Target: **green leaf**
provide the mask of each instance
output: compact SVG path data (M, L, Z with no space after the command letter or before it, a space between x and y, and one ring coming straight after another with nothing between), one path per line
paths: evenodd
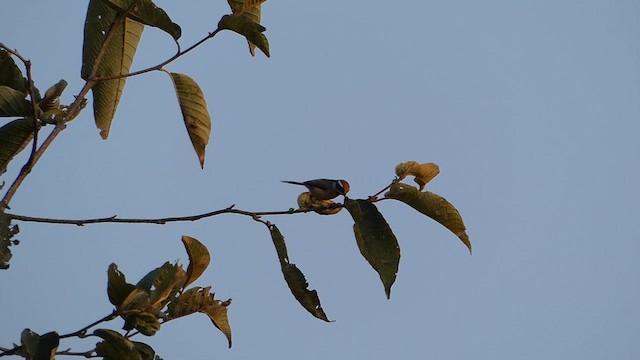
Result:
M113 28L114 34L111 40L106 46L103 56L97 67L96 76L106 76L124 74L129 72L144 26L140 23L129 18L126 19ZM91 0L88 8L84 31L83 54L83 61L81 74L83 79L88 80L92 73L94 64L113 23L117 17L117 11L101 0ZM100 130L102 138L106 140L126 82L126 78L100 81L93 86L92 91L94 101L93 105L96 124Z
M0 128L0 154L0 175L4 173L10 161L26 147L30 143L33 138L34 128L34 119L24 118L11 121Z
M11 88L21 92L23 95L23 99L28 93L26 85L27 81L14 61L7 51L2 49L0 52L0 86L7 86Z
M188 76L177 73L170 73L175 88L183 118L189 136L195 151L200 161L201 167L204 167L205 155L205 149L210 137L211 127L211 120L204 95L196 82Z
M17 240L11 240L19 231L18 225L11 225L11 218L5 214L3 209L0 206L0 269L5 270L9 268L9 262L12 256L12 254L9 248L12 244L17 244Z
M138 351L136 344L119 333L115 331L107 329L98 329L93 332L94 335L104 339L96 345L96 351L97 355L102 357L106 360L142 360L143 358Z
M316 290L308 290L309 285L303 273L295 265L290 263L288 256L284 237L275 225L270 226L271 235L280 263L285 280L292 293L296 299L310 314L319 319L330 322L322 307Z
M217 328L225 335L228 341L229 347L233 346L232 345L231 328L230 328L227 315L227 309L231 302L231 299L223 302L214 298L214 294L210 293L210 287L203 288L195 287L184 292L176 299L169 304L168 309L168 313L171 318L176 318L186 316L196 312L203 313L207 315L214 325Z
M109 300L118 310L124 301L135 288L135 286L126 282L125 275L117 269L117 265L113 262L108 269L108 287L107 289Z
M353 218L355 223L353 227L357 243L361 253L379 275L384 287L387 298L390 298L391 287L395 281L398 270L400 258L400 251L398 242L389 225L373 203L369 201L360 199L352 200L347 198L345 201L345 206Z
M189 264L187 270L186 280L183 286L186 287L192 283L201 276L208 266L210 262L210 255L207 248L196 239L185 235L182 235L182 240L189 257Z
M245 16L255 23L260 24L261 22L261 4L267 1L265 0L228 0L228 2L234 15L239 15L241 14ZM248 39L247 40L248 44L251 55L255 57L255 47L257 46Z
M55 353L58 347L60 338L56 332L51 332L41 335L39 335L29 329L24 329L21 334L21 343L23 352L26 358L36 360L45 360L49 359L53 360L55 357Z
M25 99L25 94L8 86L2 85L0 88L0 117L5 117L32 116L32 111L30 102Z
M248 41L256 46L268 57L270 57L269 44L267 38L263 33L267 29L246 15L224 15L221 19L218 25L218 29L223 30L225 29L233 31L244 36Z
M132 19L143 24L158 28L164 31L170 35L177 41L181 35L181 30L180 26L172 22L167 13L162 9L156 6L151 0L106 0L109 5L120 13L132 9L127 16Z
M472 248L469 237L466 233L466 229L461 216L456 208L444 198L436 194L427 191L422 193L415 187L402 183L394 183L384 197L398 200L410 206L416 210L426 215L444 226L456 235L464 244L469 250L471 254Z

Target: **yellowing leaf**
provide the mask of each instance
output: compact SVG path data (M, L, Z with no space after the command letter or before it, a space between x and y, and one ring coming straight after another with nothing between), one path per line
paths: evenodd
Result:
M232 344L231 329L228 320L227 313L227 309L231 302L230 300L222 302L218 300L214 299L214 295L210 293L210 287L202 288L196 287L188 290L183 293L176 299L169 304L168 309L168 313L171 318L176 318L186 316L193 313L198 312L206 314L212 322L227 338L230 348Z
M228 2L234 15L242 15L248 17L252 21L257 24L261 24L261 4L267 1L265 0L228 0ZM255 56L255 49L256 45L247 38L249 49L252 56Z
M30 143L33 137L34 129L34 123L33 119L24 118L11 121L0 128L0 175L4 173L10 161Z
M286 282L292 293L296 299L310 314L319 319L329 322L329 321L322 307L316 290L308 290L309 285L303 273L298 269L296 265L290 263L287 252L285 241L283 236L275 225L270 226L271 235L281 266L282 271Z
M353 218L355 223L353 227L357 243L361 253L379 275L384 287L387 298L390 298L391 287L395 281L398 270L400 258L400 251L398 242L390 227L375 205L369 201L360 199L352 200L347 198L345 201L345 206Z
M96 76L106 76L124 74L129 72L144 26L140 23L127 17L113 29L114 35L106 46L102 59L98 64ZM118 16L118 12L111 7L103 0L91 0L88 8L84 31L82 74L83 79L88 80L91 75L98 55L114 22ZM126 78L99 81L92 87L94 115L95 120L103 139L108 137L109 131L126 82Z
M403 202L436 221L444 226L460 238L460 239L472 253L472 247L461 216L456 208L444 198L436 194L429 192L420 192L415 187L402 183L394 183L384 197L398 200Z
M270 57L269 43L266 37L263 33L266 29L265 27L256 22L246 15L224 15L221 19L218 25L218 29L222 30L226 29L231 30L245 37L248 41L256 46L268 57Z
M439 168L436 164L432 163L419 164L413 160L408 162L402 163L397 165L395 170L397 175L401 180L407 176L415 176L414 181L420 186L420 190L423 190L426 184L439 174Z
M211 121L204 95L196 82L191 78L185 75L177 73L170 73L177 95L186 128L195 151L200 161L201 167L204 167L205 155L205 150L209 140L211 128Z
M318 200L311 197L309 192L302 192L298 197L297 201L300 209L311 210L321 215L332 215L336 214L341 211L342 207L332 207L337 204L330 200Z
M197 279L206 269L210 262L210 255L207 248L196 239L185 235L182 236L182 241L185 247L189 257L189 264L187 270L187 275L184 287L186 287Z

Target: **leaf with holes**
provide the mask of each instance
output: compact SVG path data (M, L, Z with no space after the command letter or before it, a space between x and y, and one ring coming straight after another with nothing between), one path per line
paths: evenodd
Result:
M319 319L329 322L329 321L322 307L316 290L308 290L309 285L302 271L298 269L296 265L290 263L287 252L285 241L283 236L275 225L270 226L271 236L280 262L282 271L286 282L292 293L296 299L310 314Z
M95 76L106 76L124 74L129 72L144 27L141 23L126 17L112 29L114 33L109 42L105 44L106 48L103 56L97 66ZM118 17L118 12L101 0L91 0L88 8L84 31L82 69L81 73L83 80L88 80L92 75L97 57L114 22ZM92 87L94 118L97 126L103 139L107 139L127 78L109 80L100 81Z
M0 128L0 156L0 175L4 173L10 161L30 143L33 137L34 129L34 123L33 119L24 118L11 121Z
M472 247L461 216L456 208L444 198L436 194L429 192L421 192L415 187L402 183L396 183L391 186L389 191L385 195L385 197L401 201L441 224L455 234L464 244L469 250L471 254Z
M346 198L345 205L355 222L353 227L357 243L361 253L379 275L384 287L387 298L390 298L391 287L395 281L398 270L400 258L400 251L398 242L389 225L373 203L369 201L359 199L353 200Z
M201 167L204 167L205 155L205 150L209 140L211 129L211 120L204 95L197 83L189 76L177 73L170 73L175 88L183 118L186 127L192 144L200 162Z

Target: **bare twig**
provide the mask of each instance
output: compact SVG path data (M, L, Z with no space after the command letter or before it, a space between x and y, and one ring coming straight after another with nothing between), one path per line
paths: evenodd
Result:
M293 209L278 211L270 211L254 212L237 209L232 205L226 208L205 213L194 215L174 217L156 218L118 218L116 215L108 217L89 219L62 219L35 217L8 213L5 214L13 220L28 222L74 225L81 226L92 224L105 223L153 224L164 224L172 222L178 222L197 221L206 218L224 214L237 214L250 217L254 220L267 225L267 222L261 219L262 216L275 215L286 215L311 212L318 209ZM343 204L334 204L329 208L334 208L343 207Z

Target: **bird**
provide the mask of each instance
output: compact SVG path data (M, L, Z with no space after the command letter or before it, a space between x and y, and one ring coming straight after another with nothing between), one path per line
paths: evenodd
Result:
M345 196L348 192L350 188L349 183L345 180L321 179L315 179L302 182L290 181L281 181L285 183L304 186L309 190L311 197L317 200L329 200L341 195Z

